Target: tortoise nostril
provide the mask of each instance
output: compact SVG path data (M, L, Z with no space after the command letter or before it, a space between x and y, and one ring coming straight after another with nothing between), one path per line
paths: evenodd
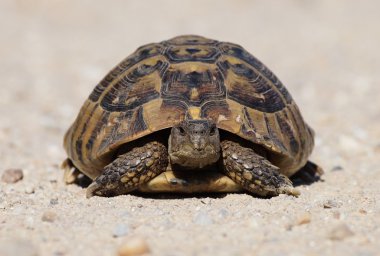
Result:
M203 144L198 142L194 142L193 145L194 150L199 151L201 151L204 147L204 145Z

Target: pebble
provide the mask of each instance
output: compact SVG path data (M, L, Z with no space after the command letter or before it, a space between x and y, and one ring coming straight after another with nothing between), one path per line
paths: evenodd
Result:
M8 169L3 172L1 179L4 182L9 184L18 182L19 181L23 179L23 172L21 169L17 169L13 168L12 169Z
M340 224L332 229L329 234L329 238L332 240L339 240L337 241L343 240L348 237L350 237L354 235L354 233L347 225L343 223L344 224Z
M35 192L35 187L31 185L26 185L25 189L24 190L26 194L34 194Z
M50 199L50 205L57 205L58 203L58 198L54 198Z
M33 217L29 216L25 218L24 223L24 224L27 229L33 230L35 225Z
M6 204L8 203L5 201L5 197L1 192L0 194L0 209L6 209Z
M309 212L305 212L305 213L299 216L295 223L297 225L302 225L307 224L311 222L311 214Z
M311 214L308 212L306 212L301 215L297 216L299 217L297 218L291 222L285 225L285 229L288 230L288 231L293 229L293 227L298 226L304 225L310 223L311 221Z
M141 255L148 254L150 251L149 247L145 240L141 238L132 238L127 240L122 244L118 250L118 255L121 256L136 256Z
M56 176L52 174L53 175L49 175L47 178L50 183L57 183L57 177Z
M229 216L229 211L223 208L219 210L218 213L218 217L223 218L223 219Z
M336 208L340 206L341 205L337 204L339 203L333 200L327 200L323 205L324 208L328 209L332 208Z
M45 222L50 222L50 223L54 222L57 218L57 214L54 212L49 210L49 211L44 212L42 216L41 220Z
M343 167L338 165L336 166L334 166L331 170L332 172L337 171L342 171L343 169Z
M113 237L121 237L125 236L129 234L130 230L129 226L123 223L119 224L118 224L113 231Z
M193 219L193 222L198 225L209 225L213 224L213 220L212 219L208 214L208 213L204 211L201 211L195 215Z
M379 143L377 144L376 144L375 148L375 152L378 153L380 153L380 143Z
M338 211L334 211L333 214L333 218L336 219L341 219L341 213Z

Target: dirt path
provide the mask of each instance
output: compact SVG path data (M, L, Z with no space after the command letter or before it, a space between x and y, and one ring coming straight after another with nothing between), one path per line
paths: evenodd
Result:
M202 1L198 0L190 1L105 1L22 1L2 0L0 6L0 175L8 168L22 168L24 176L22 180L13 184L0 182L0 255L116 255L118 248L129 241L144 241L153 255L379 255L380 219L379 197L380 193L380 66L379 1L276 1ZM66 156L62 148L63 134L72 122L80 107L95 85L114 65L142 44L189 33L199 34L217 39L239 43L259 58L277 74L293 95L307 121L317 132L316 145L312 159L325 169L324 181L307 186L300 186L301 196L297 198L282 195L268 200L256 198L246 194L230 194L223 197L156 199L127 195L114 198L85 198L85 190L75 185L64 186L59 165Z

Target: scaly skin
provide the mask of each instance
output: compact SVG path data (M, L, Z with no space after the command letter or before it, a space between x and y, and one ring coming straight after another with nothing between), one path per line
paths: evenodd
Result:
M137 147L126 153L121 155L110 164L105 167L103 173L95 179L95 181L88 187L86 196L89 198L95 195L104 196L114 196L128 193L137 189L140 185L145 183L152 179L162 172L165 171L168 164L168 157L167 148L162 143L155 141L146 143L143 147Z
M221 142L223 158L223 167L225 174L248 191L257 195L264 196L273 196L281 194L287 194L296 196L299 195L299 191L294 188L291 181L285 176L279 172L279 168L273 165L265 158L255 153L252 149L244 147L232 141L225 140Z

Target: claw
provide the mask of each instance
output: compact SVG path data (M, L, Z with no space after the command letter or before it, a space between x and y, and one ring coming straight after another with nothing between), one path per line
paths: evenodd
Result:
M278 193L281 194L285 194L297 197L301 194L299 190L293 187L287 186L286 187L282 187L277 190Z
M88 186L88 187L86 191L86 198L90 198L96 195L101 195L101 192L100 191L102 187L101 185L95 182L94 182L92 183Z

